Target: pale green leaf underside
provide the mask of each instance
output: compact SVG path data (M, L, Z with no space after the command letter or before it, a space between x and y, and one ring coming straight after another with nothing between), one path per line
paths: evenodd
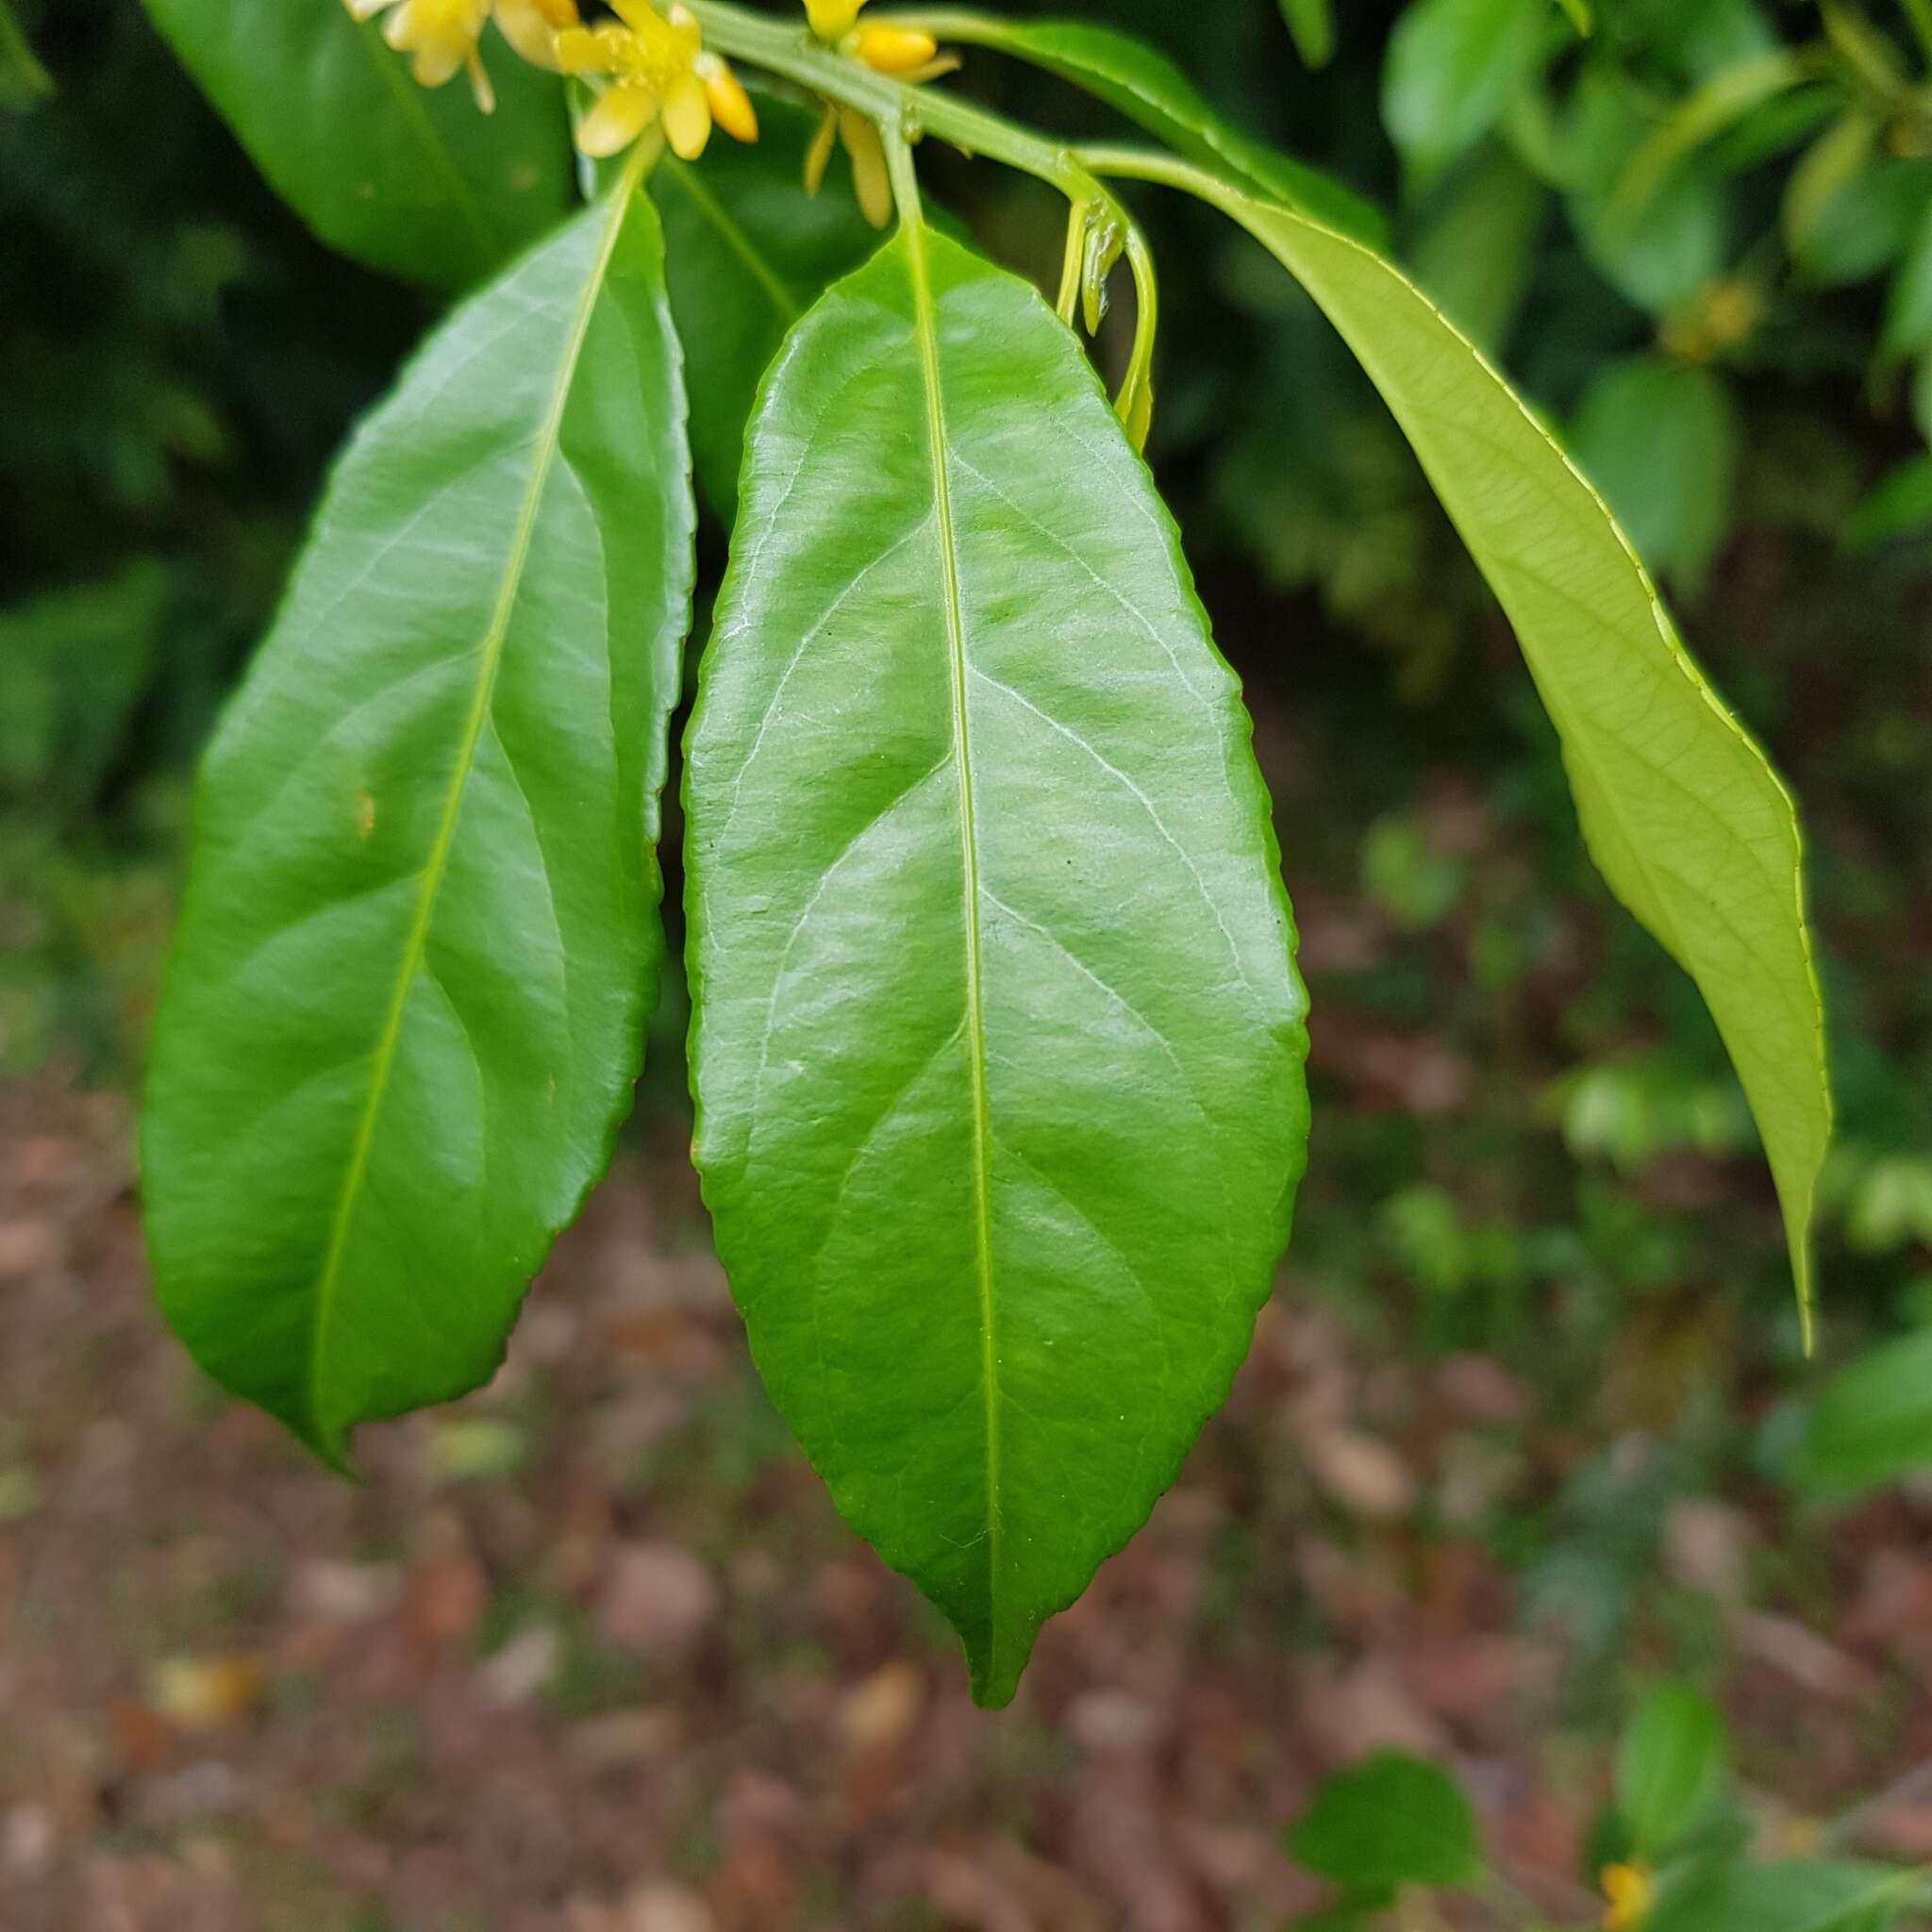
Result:
M463 78L428 92L412 81L408 59L384 44L377 23L357 25L340 0L145 0L151 17L278 195L332 248L391 274L451 290L474 284L559 221L570 207L573 178L561 82L517 60L491 29L481 45L498 97L494 114L480 113Z
M1306 1138L1304 1005L1268 810L1235 680L1214 650L1167 515L1072 337L1029 288L934 233L912 229L828 294L788 339L753 421L735 545L687 749L688 881L698 1160L719 1242L764 1379L850 1521L938 1604L964 1639L981 1701L1008 1699L1039 1627L1138 1526L1231 1380L1281 1246Z
M1778 1191L1801 1302L1810 1306L1810 1232L1816 1186L1832 1125L1821 1002L1805 914L1799 830L1791 802L1763 755L1696 669L1635 553L1602 502L1495 371L1391 264L1365 247L1287 211L1217 190L1218 201L1302 282L1349 343L1388 403L1510 621L1560 739L1586 840L1611 890L1694 978L1717 1023L1758 1123Z
M335 475L281 615L221 727L204 768L187 904L156 1035L143 1136L143 1194L158 1291L169 1318L207 1369L339 1462L352 1424L454 1396L491 1374L528 1278L603 1167L630 1094L658 961L655 838L691 584L692 520L677 351L662 286L661 236L648 201L614 193L454 312L354 440Z

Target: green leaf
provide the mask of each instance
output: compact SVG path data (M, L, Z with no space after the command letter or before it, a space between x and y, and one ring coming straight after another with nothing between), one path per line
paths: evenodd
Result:
M1688 1883L1668 1890L1644 1923L1643 1932L1885 1932L1917 1885L1914 1874L1872 1862L1823 1859L1731 1866L1692 1875Z
M848 193L806 194L802 179L804 157L819 117L796 104L762 92L757 99L760 139L753 145L717 141L695 166L667 154L654 172L652 188L665 225L671 301L685 352L691 413L691 434L699 482L710 505L728 526L734 516L744 430L758 386L786 333L831 281L858 265L879 242Z
M655 837L692 570L692 522L677 353L662 287L659 226L631 171L622 192L566 227L451 316L353 442L336 474L282 613L208 753L185 910L156 1035L142 1144L148 1233L163 1307L202 1365L340 1465L352 1424L456 1396L493 1372L527 1280L602 1169L630 1096L658 966Z
M1415 278L1451 320L1488 353L1495 353L1507 337L1528 289L1535 265L1535 247L1548 213L1549 197L1542 184L1507 148L1492 144L1452 178L1442 206L1433 210L1410 255Z
M1853 552L1874 548L1898 538L1932 532L1932 457L1919 457L1891 469L1855 508L1845 523L1844 543Z
M849 1521L941 1608L963 1638L981 1703L1010 1698L1038 1629L1138 1527L1231 1381L1283 1242L1306 1140L1304 1000L1268 809L1235 679L1215 652L1167 514L1072 334L1026 285L917 225L826 295L787 341L752 425L739 524L687 746L688 893L697 1160L724 1262L765 1382Z
M1637 1853L1652 1859L1689 1831L1722 1789L1725 1774L1725 1728L1722 1716L1708 1700L1689 1684L1668 1680L1656 1686L1642 1704L1621 1742L1616 1766L1617 1803Z
M1594 378L1578 409L1571 441L1574 457L1608 503L1641 557L1657 572L1669 574L1689 592L1701 587L1715 551L1729 532L1741 439L1735 405L1724 378L1707 367L1641 357L1609 364Z
M1318 70L1327 65L1335 51L1335 28L1330 0L1280 0L1280 11L1303 63L1309 68Z
M1371 244L1380 245L1387 238L1387 221L1380 208L1319 170L1300 162L1241 131L1219 115L1178 67L1146 43L1112 29L1075 21L1017 22L978 13L922 15L945 40L991 47L1074 81L1165 143L1248 192L1258 194Z
M1391 141L1419 178L1431 179L1491 131L1535 66L1549 24L1543 0L1418 0L1407 9L1391 37L1383 77L1381 114Z
M1880 354L1889 359L1902 359L1932 347L1932 201L1928 201L1918 229L1893 276L1889 294Z
M1588 846L1614 892L1690 973L1709 1006L1749 1097L1776 1179L1801 1304L1810 1307L1810 1232L1816 1185L1831 1126L1821 1005L1804 910L1799 832L1790 800L1758 748L1696 670L1635 553L1606 508L1506 383L1391 265L1357 243L1211 183L1210 196L1282 261L1328 314L1385 397L1510 621L1559 734Z
M494 114L481 115L462 80L427 92L412 81L408 61L384 44L378 23L356 24L340 0L145 0L154 21L275 192L330 247L384 271L442 288L461 289L487 275L563 217L573 200L573 174L561 83L517 59L491 30L482 47L499 97Z
M52 78L36 56L14 13L10 0L0 0L0 108L17 111L28 109L55 94L56 89Z
M1893 1482L1932 1467L1932 1331L1879 1346L1841 1371L1828 1382L1810 1409L1795 1457L1793 1475L1801 1488L1815 1498L1835 1499Z
M0 798L12 793L71 809L90 804L125 741L129 721L151 681L170 591L168 568L156 558L135 558L111 578L56 591L0 613Z
M1480 1878L1484 1860L1469 1804L1453 1777L1434 1764L1397 1752L1385 1751L1323 1781L1304 1816L1285 1834L1291 1856L1307 1870L1356 1890L1409 1886L1459 1887Z
M1611 199L1611 218L1635 221L1675 168L1695 150L1740 123L1761 106L1803 83L1810 70L1793 51L1780 48L1744 59L1717 73L1675 105L1631 158Z

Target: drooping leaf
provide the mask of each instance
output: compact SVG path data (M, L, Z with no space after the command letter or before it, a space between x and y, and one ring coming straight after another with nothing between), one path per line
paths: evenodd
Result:
M744 430L758 385L786 333L831 281L858 265L879 242L848 193L806 194L802 178L804 157L818 118L795 103L762 93L757 98L760 138L755 145L715 142L698 165L667 155L653 174L653 192L664 222L671 300L684 347L691 412L691 436L699 482L711 506L728 525L734 516Z
M991 47L1075 82L1158 139L1250 193L1262 195L1375 246L1387 240L1387 219L1374 204L1321 172L1246 134L1220 115L1174 63L1143 42L1112 29L1078 21L1019 22L980 13L923 15L945 40Z
M1286 1833L1290 1855L1303 1867L1355 1891L1412 1886L1455 1887L1472 1884L1481 1874L1484 1860L1471 1807L1456 1780L1437 1765L1399 1752L1384 1751L1322 1782L1305 1814Z
M383 271L444 289L461 289L487 275L563 217L571 204L573 175L561 83L516 59L491 30L482 45L498 98L494 114L480 114L462 80L427 92L411 80L408 61L384 44L378 23L356 24L340 0L145 0L157 25L276 192L331 247Z
M1711 1010L1750 1100L1776 1182L1801 1304L1810 1307L1810 1233L1816 1186L1832 1124L1820 997L1805 915L1799 831L1790 800L1759 749L1696 669L1633 549L1599 499L1507 384L1391 264L1353 241L1217 186L1213 198L1283 262L1331 318L1384 396L1511 623L1560 739L1587 843L1613 891L1692 976Z
M631 173L614 193L457 310L353 441L333 480L282 612L206 758L185 911L156 1034L142 1143L147 1226L162 1306L204 1367L339 1463L352 1424L456 1395L491 1374L527 1280L602 1169L628 1100L658 968L656 826L691 579L692 522L677 353L662 287L660 230Z
M1657 1685L1643 1701L1620 1744L1616 1767L1617 1804L1636 1852L1649 1859L1688 1832L1721 1789L1724 1778L1725 1735L1723 1718L1707 1698L1685 1682L1668 1681Z
M0 107L16 112L25 110L54 95L56 89L52 78L36 56L13 10L10 0L0 0Z
M851 1523L935 1602L963 1637L981 1702L1009 1699L1039 1627L1139 1525L1230 1382L1283 1241L1306 1137L1304 1005L1268 810L1235 680L1214 650L1168 517L1073 337L1028 286L916 225L825 296L787 341L752 425L739 524L687 748L688 888L697 1158L720 1248L767 1385Z
M1335 49L1335 26L1330 0L1280 0L1280 10L1302 62L1311 69L1322 69L1332 58Z
M1550 25L1545 0L1416 0L1405 12L1391 40L1383 79L1382 118L1392 142L1419 178L1430 180L1492 129L1533 67Z
M1734 402L1723 378L1707 366L1641 356L1607 365L1594 378L1579 408L1571 441L1576 461L1607 502L1646 563L1692 593L1701 586L1717 548L1729 532L1741 438Z
M1802 1489L1814 1497L1835 1498L1899 1480L1932 1467L1932 1333L1921 1333L1878 1347L1843 1369L1827 1383L1810 1410L1796 1456L1794 1474Z

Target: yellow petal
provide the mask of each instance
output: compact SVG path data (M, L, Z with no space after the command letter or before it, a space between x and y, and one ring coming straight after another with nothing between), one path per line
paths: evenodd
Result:
M465 62L476 106L481 112L487 115L494 112L496 103L492 86L477 50L473 46Z
M804 185L808 195L815 196L820 191L837 137L839 122L837 109L828 103L806 154L804 167Z
M396 0L344 0L347 11L358 23L368 21L387 8L396 4Z
M850 31L865 0L805 0L808 22L813 33L822 39L837 42Z
M712 118L706 88L694 74L687 74L674 84L665 98L662 108L665 133L674 151L681 159L693 160L702 155L710 136Z
M889 224L892 209L892 194L890 175L880 135L873 123L850 108L840 109L840 134L852 158L855 192L862 213L873 227L882 229Z
M853 42L852 50L862 62L881 73L901 74L921 68L932 60L937 51L937 42L929 33L876 23L858 28Z
M496 0L493 16L499 31L522 59L551 72L561 71L555 47L558 30L552 15L554 9L538 0Z
M415 51L411 70L414 79L422 86L432 89L442 86L465 66L469 50L446 42L437 41L423 43Z
M602 158L616 154L635 141L658 116L659 104L656 95L643 87L622 83L608 88L579 124L575 137L579 151L591 158Z
M578 27L563 30L555 36L552 51L558 72L574 75L591 75L610 72L613 64L612 52L606 38L593 31Z
M752 100L727 63L715 55L701 55L693 67L704 85L707 99L713 120L734 139L741 142L755 142L758 137L758 126Z

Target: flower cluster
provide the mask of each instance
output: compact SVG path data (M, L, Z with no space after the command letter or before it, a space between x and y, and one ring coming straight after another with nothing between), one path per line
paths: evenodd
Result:
M478 107L486 113L494 109L494 94L477 47L485 25L491 16L509 45L526 61L556 70L553 44L559 30L575 26L578 17L575 0L344 0L351 16L362 22L387 12L382 34L391 47L411 55L414 78L425 87L441 87L461 70L468 73Z
M600 158L617 153L659 121L673 151L689 159L703 152L714 123L741 142L756 141L758 127L751 100L724 59L704 51L698 24L681 5L661 15L647 0L610 0L618 19L585 27L575 0L344 0L349 12L360 22L387 13L382 34L391 47L411 55L414 78L425 87L440 87L460 71L468 72L479 108L491 112L495 99L477 44L491 19L518 56L549 71L606 78L607 83L577 128L577 144L586 155Z
M660 119L666 140L680 158L694 159L706 147L714 123L741 142L757 140L758 125L752 102L725 61L703 49L699 25L685 8L675 5L662 16L644 0L611 0L621 21L591 28L575 27L556 36L557 62L566 74L608 76L608 83L577 128L577 146L588 156L602 158L619 152Z

